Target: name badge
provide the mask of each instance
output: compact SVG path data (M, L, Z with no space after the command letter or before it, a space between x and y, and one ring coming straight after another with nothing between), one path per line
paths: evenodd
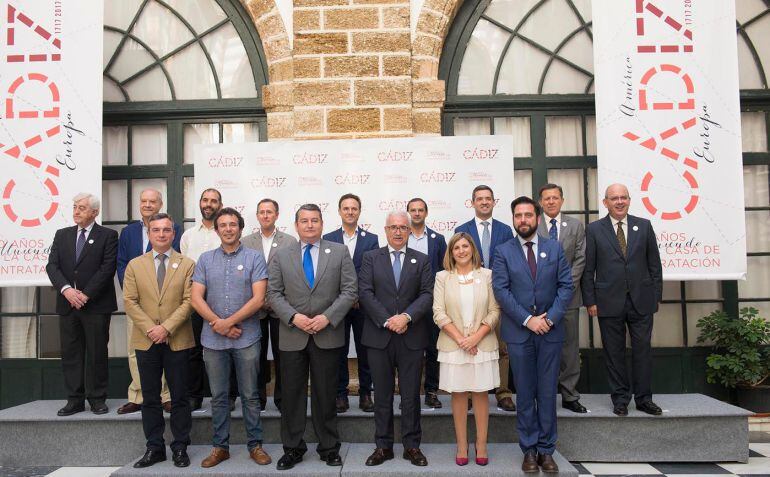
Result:
M361 231L360 234L361 238L362 237L366 236L366 232L365 231Z

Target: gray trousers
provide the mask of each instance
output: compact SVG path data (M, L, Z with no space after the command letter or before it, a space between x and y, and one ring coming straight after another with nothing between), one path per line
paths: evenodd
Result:
M564 402L569 402L579 400L580 395L576 388L580 375L579 338L579 308L571 308L566 311L563 321L563 325L565 329L565 339L561 354L561 361L558 388Z

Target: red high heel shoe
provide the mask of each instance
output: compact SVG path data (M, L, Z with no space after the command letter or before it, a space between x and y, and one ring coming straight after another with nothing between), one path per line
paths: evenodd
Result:
M475 459L475 463L480 466L484 466L488 465L489 459L488 457L482 457L476 456ZM476 451L477 450L478 446L475 446Z
M455 461L456 465L460 466L464 466L468 464L469 460L467 456L465 457L457 457L456 455ZM469 449L466 453L467 454L469 453Z

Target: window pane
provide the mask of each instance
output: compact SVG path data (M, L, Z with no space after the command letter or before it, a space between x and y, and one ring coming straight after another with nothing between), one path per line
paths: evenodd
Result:
M0 312L11 313L23 313L35 311L35 287L4 287L0 289Z
M197 219L199 211L198 202L198 198L195 193L194 182L194 177L184 177L184 219Z
M118 1L104 0L104 24L118 28L122 30L126 30L130 24L143 0L122 0Z
M748 267L747 280L743 281L738 280L739 292L739 298L764 298L770 296L770 256L750 256L748 259Z
M125 98L122 93L119 87L112 81L106 77L103 77L103 102L124 102Z
M142 218L139 209L139 196L142 190L150 188L155 189L161 192L164 198L164 204L160 211L164 213L167 209L167 201L169 200L167 192L167 186L166 179L160 178L154 178L150 179L138 179L132 180L132 203L130 208L132 221Z
M48 359L56 359L61 358L60 330L59 326L60 316L53 314L39 315L40 324L39 328L40 336L40 349L39 358Z
M208 124L188 124L184 125L184 164L194 164L194 146L200 144L214 144L219 142L219 125L216 123Z
M745 206L750 207L765 207L770 205L770 176L768 173L768 165L743 166L744 190L744 194Z
M117 314L112 316L110 323L110 339L108 345L108 357L127 357L128 336L127 335L126 315Z
M763 0L736 0L736 16L737 20L743 23L751 19L764 11L766 7Z
M35 316L5 316L0 318L0 357L5 358L36 358L37 352L36 326L37 320Z
M174 86L177 99L217 99L215 80L211 69L199 44L195 43L169 58L164 63Z
M586 151L587 155L592 156L597 156L596 141L596 120L595 116L585 116L586 132Z
M172 99L171 91L166 77L159 66L155 67L124 86L131 101L166 101Z
M565 201L563 205L563 210L585 210L585 202L583 192L583 174L581 169L548 169L548 182L562 186Z
M260 94L256 89L250 62L245 49L241 40L232 24L228 23L202 40L212 60L219 80L223 98L250 97L256 97Z
M142 165L163 164L167 164L167 129L165 125L154 125L150 126L132 126L132 165Z
M566 2L560 1L549 1L543 3L535 10L530 15L520 29L520 33L531 40L552 51L556 49L567 34L581 26L574 13Z
M753 56L752 52L743 36L739 35L737 40L738 50L739 80L739 89L763 89L764 87L759 73L759 69Z
M539 94L539 85L541 74L547 63L549 58L546 54L519 38L515 38L506 54L505 58L502 64L496 93L501 94Z
M189 22L195 31L200 34L221 21L227 18L223 10L218 6L214 0L199 0L192 2L189 0L166 0L166 3L170 6Z
M560 61L554 60L548 68L542 90L542 94L584 94L591 78L581 71L567 64ZM590 48L591 44L587 37L585 42ZM583 38L582 34L577 38Z
M653 318L654 321L653 326L651 343L653 347L680 347L684 345L682 325L682 317L681 306L678 304L661 304L658 311Z
M688 337L688 346L708 346L712 344L711 342L698 343L697 339L700 334L700 329L697 328L697 324L698 320L710 314L715 311L723 309L721 303L692 303L687 305Z
M492 0L490 4L487 8L484 13L491 18L503 24L511 29L515 29L524 17L540 0Z
M495 135L509 135L513 136L513 150L514 158L531 157L530 117L499 117L494 119L494 129Z
M742 152L768 152L767 144L766 112L741 112Z
M127 181L123 180L104 180L102 183L102 219L106 221L126 221L128 217L127 212L129 208L127 201Z
M240 143L259 142L260 138L259 125L258 123L225 123L223 126L223 143Z
M166 8L155 2L149 2L142 12L132 31L134 35L148 45L158 57L162 57L193 38L191 33L177 17Z
M128 78L140 70L154 62L154 60L150 53L139 43L129 38L125 42L117 58L110 68L109 73L116 79L121 82Z
M497 68L497 64L509 34L488 21L481 19L476 26L470 38L462 61L458 81L458 94L492 94L492 87L494 75Z
M122 35L116 32L105 30L103 33L103 66L107 65L110 59L115 52L119 43L122 38Z
M583 156L583 151L582 130L580 117L554 116L550 116L546 118L546 156Z
M589 168L587 172L588 172L588 188L589 210L599 210L598 191L598 187L597 168ZM603 216L606 212L606 209L602 208L600 211Z
M54 289L52 286L46 286L42 287L39 287L40 291L40 304L39 313L47 313L54 314L56 311L56 301L60 291Z
M112 165L128 165L128 127L124 126L118 126L114 127L106 126L102 128L103 140L102 146L103 152L103 165L109 166Z
M746 217L747 252L770 252L770 211L749 211L745 212Z
M457 136L482 135L490 135L490 122L489 118L454 118L454 135Z
M531 197L532 195L532 171L528 169L523 169L519 170L514 170L514 191L516 196L520 196L525 195Z
M756 51L764 67L765 74L767 75L770 71L768 67L768 63L770 60L770 16L764 14L764 16L751 24L745 30L751 40ZM755 61L752 61L754 68L757 68Z

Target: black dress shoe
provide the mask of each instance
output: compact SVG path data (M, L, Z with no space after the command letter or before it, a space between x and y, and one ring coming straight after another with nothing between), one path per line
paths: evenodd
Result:
M288 450L279 460L277 463L277 470L287 470L293 468L297 464L302 461L303 456L302 452L295 450Z
M349 401L347 397L348 396L337 396L335 403L337 413L342 413L346 412L349 408Z
M435 392L427 392L425 399L425 405L431 408L438 409L442 408L442 404Z
M188 455L186 449L179 449L172 452L172 459L174 466L179 467L188 467L190 464L190 460Z
M57 415L61 417L73 415L77 413L85 411L84 403L68 402L64 407L57 411Z
M229 400L230 412L232 412L235 410L235 406L236 398L230 398Z
M143 457L139 460L132 466L135 468L143 468L151 466L159 462L162 462L166 460L166 455L164 451L159 451L147 450Z
M562 401L562 407L576 413L587 413L587 409L579 402L579 399L574 401Z
M419 448L410 448L404 450L403 454L403 458L410 461L413 465L418 466L427 466L428 464L427 458L424 455Z
M277 408L280 414L281 410L281 401L278 401L274 400L274 403Z
M512 412L516 411L516 407L511 397L503 397L497 401L497 406L501 409L508 412Z
M652 401L647 401L636 405L637 410L641 411L648 414L657 416L662 414L662 409Z
M362 411L367 412L374 412L375 408L374 409L374 404L369 394L362 394L359 398L359 407Z
M628 414L628 408L626 404L615 404L613 409L613 413L619 416L627 416Z
M368 457L365 463L366 466L377 466L388 460L394 459L394 454L392 449L380 448L376 448L374 452Z
M260 399L260 410L265 410L267 405L267 401L261 401Z
M328 453L325 457L322 457L322 460L326 462L327 466L342 466L343 463L341 457L338 452L334 451Z
M103 401L100 401L96 402L92 402L90 405L91 410L93 414L100 415L106 414L108 411L108 407L107 407L105 402Z
M190 398L189 400L190 410L193 411L200 409L201 409L202 405L202 399L200 398Z

